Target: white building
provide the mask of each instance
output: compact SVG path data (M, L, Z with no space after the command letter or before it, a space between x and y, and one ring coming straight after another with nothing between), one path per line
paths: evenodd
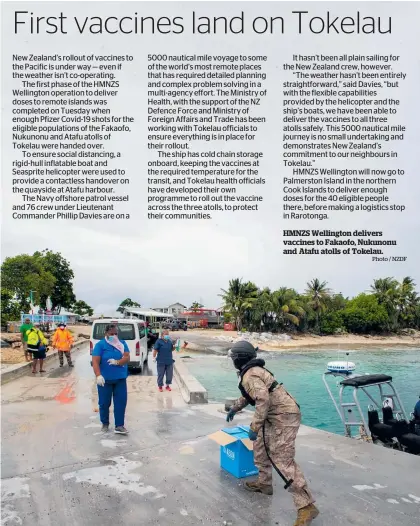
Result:
M163 313L154 309L149 309L130 307L125 307L123 314L124 318L137 318L149 322L162 321L173 317L173 315L169 313Z
M153 308L153 310L159 312L172 315L173 317L177 317L178 316L188 308L184 305L180 303L175 303L165 307Z

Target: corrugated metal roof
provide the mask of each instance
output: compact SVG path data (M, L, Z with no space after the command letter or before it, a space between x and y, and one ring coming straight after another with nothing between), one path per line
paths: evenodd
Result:
M173 317L173 315L168 313L163 313L150 309L137 308L127 307L129 308L124 308L125 312L135 314L152 317L152 316L158 318L168 318Z

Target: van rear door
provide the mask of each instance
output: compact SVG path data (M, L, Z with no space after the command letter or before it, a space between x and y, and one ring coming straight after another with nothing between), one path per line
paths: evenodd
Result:
M136 357L136 335L135 324L132 322L112 322L108 321L106 322L95 322L92 329L91 347L91 351L92 351L97 342L105 337L105 331L106 327L112 323L116 323L118 330L118 338L121 340L125 340L130 351L130 362L135 361L141 361L139 356Z
M118 328L118 336L120 340L125 340L130 351L130 362L139 362L140 358L136 351L136 342L138 337L136 334L136 328L135 323L131 322L120 322L117 324Z
M145 324L143 323L139 323L138 325L139 339L139 343L138 343L140 351L142 363L147 361L148 352L147 345L147 329Z

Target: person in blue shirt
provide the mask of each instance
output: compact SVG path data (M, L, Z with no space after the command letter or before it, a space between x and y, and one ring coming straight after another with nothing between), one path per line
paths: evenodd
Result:
M127 402L127 387L128 365L130 357L129 349L125 341L117 339L118 329L116 324L111 324L106 326L105 337L96 344L92 353L92 363L98 389L100 418L102 425L102 431L106 433L109 429L109 411L112 400L114 404L115 433L120 434L127 434L128 432L125 426L125 413Z
M173 377L173 364L174 362L172 354L174 346L170 338L168 329L162 332L162 337L157 340L154 346L153 354L153 358L155 358L157 363L157 373L158 375L157 380L159 392L163 392L164 378L166 376L166 390L171 392L171 385Z
M420 424L420 399L419 399L416 404L414 408L414 418L416 422Z

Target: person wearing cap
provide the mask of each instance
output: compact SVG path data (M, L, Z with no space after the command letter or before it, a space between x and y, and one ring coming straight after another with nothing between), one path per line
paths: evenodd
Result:
M32 369L32 373L35 374L37 373L37 365L39 360L40 368L40 373L46 372L43 369L43 362L46 357L47 346L48 342L44 335L40 329L40 323L35 323L33 327L26 332L27 340L27 349L29 353L32 353L33 358Z
M61 368L64 364L64 355L66 356L67 362L69 367L74 367L71 356L71 351L74 340L72 335L70 331L66 328L66 324L63 322L58 325L58 328L54 334L52 341L52 345L54 349L58 350L59 362Z
M245 482L245 488L250 491L262 493L268 495L273 495L272 476L272 465L270 458L285 479L290 482L288 489L292 494L297 512L297 516L294 526L308 526L319 513L300 467L295 463L295 441L301 421L301 415L299 406L295 400L265 367L265 361L257 358L257 350L248 341L240 341L235 343L229 353L239 377L239 389L242 395L232 406L227 415L227 422L232 421L236 413L248 405L254 406L255 410L249 432L249 439L254 442L254 460L259 472L258 479L253 482Z
M24 322L20 327L19 331L21 334L22 347L23 347L25 358L27 362L31 361L30 353L28 352L27 339L27 331L28 331L33 328L33 325L30 319L31 318L25 318Z

